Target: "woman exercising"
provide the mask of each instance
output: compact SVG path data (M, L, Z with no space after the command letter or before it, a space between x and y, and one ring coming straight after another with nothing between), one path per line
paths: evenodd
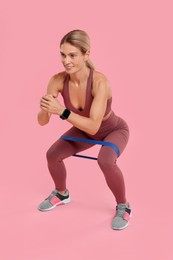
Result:
M93 65L89 58L90 50L90 42L88 34L81 30L73 30L65 35L60 42L60 48L61 60L65 70L53 76L48 83L47 92L40 100L40 104L41 110L38 115L38 121L40 125L44 125L48 123L52 114L58 115L62 120L66 120L73 126L63 135L96 140L114 143L119 149L121 155L128 141L129 135L129 128L125 121L121 118L114 114L111 108L112 98L112 94L110 85L105 75L95 70ZM66 185L66 169L63 160L72 155L92 147L94 144L67 141L60 138L50 148L47 153L48 168L55 184L55 188L49 196L39 205L38 209L42 211L47 211L52 209L61 204L65 204L70 202L70 197ZM114 195L116 202L116 213L112 221L112 228L118 230L123 229L128 226L131 213L130 205L126 198L124 179L121 171L116 163L118 155L110 147L102 146L98 155L98 164L102 171L108 186ZM57 98L60 92L64 100L64 105L61 104Z

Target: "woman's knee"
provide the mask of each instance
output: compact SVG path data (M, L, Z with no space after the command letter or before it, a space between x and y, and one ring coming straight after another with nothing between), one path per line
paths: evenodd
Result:
M115 152L111 148L107 147L103 146L105 147L102 147L98 155L97 161L100 168L102 169L107 168L105 169L111 168L116 164L117 156Z
M50 147L46 153L47 162L48 161L52 161L53 155L51 148Z
M46 157L48 162L53 162L61 160L60 159L60 157L58 151L52 148L52 147L50 148L49 148L46 154Z
M98 156L98 157L97 161L100 168L103 169L108 169L112 168L115 163L116 163L116 159L114 158L110 158L110 157L105 155L104 157L102 156Z

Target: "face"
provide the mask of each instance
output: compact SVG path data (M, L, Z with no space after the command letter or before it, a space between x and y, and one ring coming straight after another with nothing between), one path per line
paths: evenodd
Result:
M74 73L80 70L85 66L86 66L85 62L88 58L89 56L89 52L88 52L85 54L82 53L79 48L76 47L68 43L63 43L60 48L61 60L67 73L72 74L70 73Z

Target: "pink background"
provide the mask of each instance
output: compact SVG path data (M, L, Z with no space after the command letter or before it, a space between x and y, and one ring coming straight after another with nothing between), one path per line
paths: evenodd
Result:
M75 259L93 260L98 259L169 260L173 260L172 237L172 216L173 212L172 201L172 186L173 176L172 166L173 124L172 120L173 54L172 17L173 5L171 0L157 1L152 0L142 1L137 0L111 1L90 1L82 2L78 0L68 1L38 1L7 0L1 1L0 14L1 40L0 52L1 118L1 144L0 233L1 239L0 260L51 260L58 259L62 260ZM65 206L46 213L38 212L37 205L53 190L53 184L47 169L45 154L50 145L70 126L67 122L60 121L55 115L48 126L42 127L37 124L36 116L39 110L39 99L45 93L48 80L55 73L63 69L59 59L59 42L63 35L69 31L77 28L85 30L90 34L92 48L91 57L98 70L106 74L112 85L114 102L113 107L114 111L128 122L131 132L131 137L127 148L119 160L119 165L123 171L126 183L128 197L133 209L133 216L129 226L126 230L119 232L110 229L111 221L114 214L115 203L112 195L106 185L102 174L95 161L82 160L72 157L66 161L68 172L68 187L71 194L72 202ZM96 153L96 150L86 152L87 154Z

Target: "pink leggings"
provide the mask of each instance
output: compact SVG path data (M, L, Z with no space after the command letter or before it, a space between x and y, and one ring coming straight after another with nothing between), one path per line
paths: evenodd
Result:
M55 184L55 188L60 191L66 190L66 169L63 160L66 158L71 156L76 153L80 152L89 148L93 146L93 144L84 143L67 141L65 140L59 139L51 146L47 153L48 168ZM99 152L97 162L103 173L106 180L108 186L112 192L114 196L117 203L126 203L125 186L124 179L121 171L116 163L117 159L117 155L115 151L111 148L106 146L102 146ZM125 147L127 143L129 135L128 127L125 122L119 118L119 124L111 131L107 134L105 138L102 138L102 142L103 141L111 142L117 145L119 149L121 154ZM73 127L64 134L65 135L72 136L82 138L91 138L90 136L78 129Z

